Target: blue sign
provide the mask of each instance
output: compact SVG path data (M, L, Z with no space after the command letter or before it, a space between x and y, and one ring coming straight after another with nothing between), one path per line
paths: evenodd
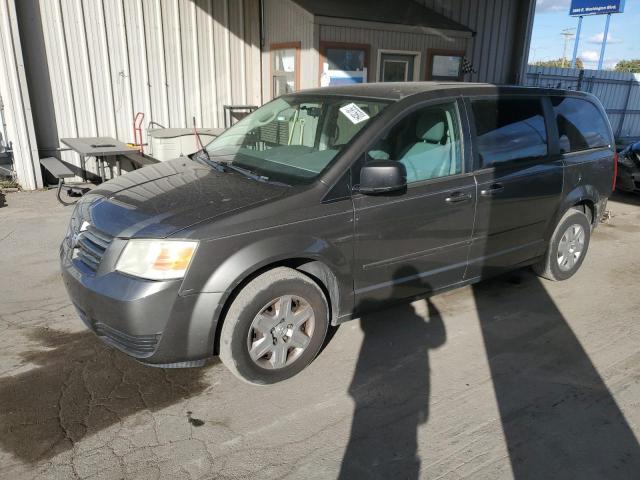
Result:
M578 16L597 15L617 13L622 13L624 10L624 6L625 0L572 0L570 8L570 16Z

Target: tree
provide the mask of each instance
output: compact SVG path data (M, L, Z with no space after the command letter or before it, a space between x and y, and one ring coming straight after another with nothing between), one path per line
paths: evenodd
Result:
M548 67L571 68L571 60L567 59L560 58L560 59L540 61L537 61L532 64L533 66ZM583 62L581 58L576 58L576 69L583 69L584 67Z
M615 71L620 71L636 73L640 73L640 59L632 59L630 60L622 60L618 62L615 66Z

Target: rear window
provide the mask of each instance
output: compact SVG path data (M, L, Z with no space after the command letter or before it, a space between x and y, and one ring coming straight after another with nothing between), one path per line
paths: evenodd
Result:
M487 167L510 161L547 156L547 135L542 104L539 98L516 98L472 99L472 107L476 130L476 144L480 157L482 166Z
M558 127L561 153L566 153L608 146L612 143L610 137L610 131L607 123L598 108L590 102L582 99L562 97L552 97L551 99Z

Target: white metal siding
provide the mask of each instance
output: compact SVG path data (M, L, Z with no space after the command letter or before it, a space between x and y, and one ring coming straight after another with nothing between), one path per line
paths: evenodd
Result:
M34 189L42 186L34 126L32 121L30 97L28 91L20 38L14 0L0 0L0 99L4 106L4 114L7 127L7 141L12 142L13 158L18 181L25 189Z
M223 127L223 104L260 103L259 0L20 0L17 8L23 24L34 25L43 31L41 36L23 33L25 55L31 59L27 65L30 92L36 98L53 104L49 114L37 115L34 122L42 155L50 155L60 146L58 138L85 136L112 136L126 142L133 141L132 119L137 111L145 112L144 129L151 120L168 127L191 127L194 116L198 126ZM72 152L63 152L58 156L71 164L79 166L79 159ZM41 58L36 54L45 51Z

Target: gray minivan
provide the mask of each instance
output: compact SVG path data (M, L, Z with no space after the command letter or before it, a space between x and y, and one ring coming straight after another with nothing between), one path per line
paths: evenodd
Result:
M310 90L277 98L240 121L195 155L143 168L102 184L78 202L60 251L63 280L83 322L104 341L146 364L161 367L197 367L216 354L234 374L247 381L262 384L278 382L303 370L320 351L330 326L360 316L370 305L407 300L475 282L506 270L529 265L549 280L563 280L573 275L584 260L591 236L613 187L615 169L613 135L602 106L595 97L584 93L479 84L426 82L355 85Z

